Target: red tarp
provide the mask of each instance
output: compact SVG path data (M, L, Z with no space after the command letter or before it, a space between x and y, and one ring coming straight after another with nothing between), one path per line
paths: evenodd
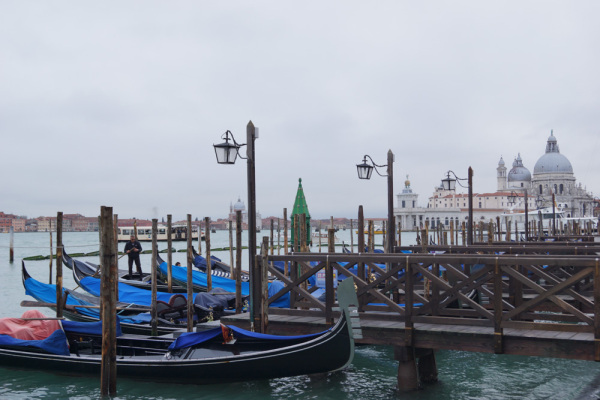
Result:
M55 331L62 328L58 320L48 320L40 311L34 310L28 310L23 314L21 318L0 318L0 334L8 335L14 338L25 340L42 340L50 336ZM29 318L42 318L38 320L25 320Z

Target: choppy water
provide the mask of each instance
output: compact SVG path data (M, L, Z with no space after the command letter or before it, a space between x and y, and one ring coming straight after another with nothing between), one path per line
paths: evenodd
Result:
M393 359L393 348L384 346L359 346L350 369L319 378L299 377L221 385L170 385L119 379L116 399L194 399L203 398L232 400L237 399L397 399L420 400L445 399L600 399L600 364L580 361L445 351L436 353L439 376L439 382L412 393L401 393L396 390L397 363ZM99 378L66 376L31 370L14 370L9 367L0 367L0 399L87 399L100 397ZM16 233L14 237L15 263L9 263L9 234L0 234L0 317L20 316L24 310L19 304L27 298L21 283L21 259L28 256L49 254L49 233ZM98 233L63 233L63 240L67 253L98 251ZM49 260L26 262L29 273L38 280L47 281L49 277ZM228 247L228 232L218 232L211 235L212 248ZM65 287L75 287L69 270L64 270ZM346 242L350 242L350 231L341 231L336 234ZM174 262L179 261L185 266L185 253L174 253ZM229 263L229 252L216 252L215 255ZM414 235L406 233L402 244L414 243ZM142 255L142 265L149 265L150 255ZM176 243L175 248L184 248L186 243ZM41 309L47 315L51 315L51 309ZM166 244L160 242L159 249L166 248ZM89 259L97 263L97 256ZM151 244L142 244L148 250ZM268 235L265 230L258 236Z

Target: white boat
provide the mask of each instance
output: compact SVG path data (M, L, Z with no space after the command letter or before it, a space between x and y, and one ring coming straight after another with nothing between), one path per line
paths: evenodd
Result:
M327 245L328 243L329 238L327 233L312 232L311 236L311 240L313 245L319 245L319 244L323 245ZM339 243L340 241L336 235L334 233L334 243Z
M591 223L591 228L595 230L597 226L598 221L596 217L565 217L566 212L564 207L554 207L554 210L550 207L533 210L528 212L528 222L535 221L537 224L540 220L545 231L550 225L551 227L553 216L555 220L555 224L557 227L576 223L580 226L584 227ZM519 226L524 227L525 221L525 212L510 212L500 215L502 227L505 230L507 221L512 221L513 230L516 222Z
M121 242L129 241L131 235L137 235L138 241L152 241L152 227L150 226L135 227L131 226L118 228L118 241ZM187 240L187 227L184 225L173 225L171 228L171 237L172 241L183 241ZM158 224L157 241L168 241L167 234L168 226ZM192 240L197 240L199 235L199 230L197 226L192 226ZM205 236L203 232L200 239L205 240Z
M553 210L552 207L547 207L530 211L527 214L529 222L534 221L542 221L545 226L549 223L545 221L552 221L553 215L557 225L565 220L565 213L563 209L558 207ZM525 222L525 212L509 212L500 215L501 224L505 224L508 221L512 221L513 227L515 222L522 226Z

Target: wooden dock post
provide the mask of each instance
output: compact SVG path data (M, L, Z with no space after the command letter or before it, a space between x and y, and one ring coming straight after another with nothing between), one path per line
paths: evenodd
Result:
M593 277L593 290L594 310L594 314L596 318L594 318L594 361L600 361L600 318L597 317L600 315L600 263L598 259L596 259L594 268ZM600 226L598 226L599 231L600 230Z
M373 253L374 253L374 225L373 220L368 220L368 236L367 240L368 252Z
M350 250L353 254L354 250L354 241L353 224L353 219L350 219Z
M198 241L198 254L201 255L202 255L202 220L200 220L198 227L199 232L198 235L199 236ZM205 232L205 238L206 236L206 226L204 230Z
M334 276L333 269L329 261L329 257L327 258L325 269L325 293L326 297L325 302L325 312L326 324L331 327L334 323L334 319L332 309L335 300L334 285ZM328 253L335 253L335 229L331 227L328 231Z
M261 290L261 295L259 304L260 306L258 312L259 316L258 333L267 333L268 325L268 265L269 243L269 238L264 235L261 248L261 260L259 274L259 282L256 282L259 286Z
M294 216L293 214L293 239L292 248L294 252L298 252L300 251L299 247L300 239L299 214L295 214Z
M12 225L9 229L10 241L10 243L9 248L10 246L9 253L9 262L12 263L14 262L14 228Z
M101 376L101 396L107 396L108 395L112 397L116 394L116 379L117 375L116 364L116 288L115 283L117 274L115 261L116 251L113 225L112 208L103 206L101 209L101 246L100 250L101 258L101 290L102 304L101 308L102 320L102 343ZM62 214L60 220L60 225L62 225ZM57 229L59 224L57 218Z
M432 349L416 349L418 357L418 376L420 383L433 383L438 381L438 374L437 365L435 357L435 351Z
M57 298L56 305L57 303L56 316L58 318L63 318L63 283L62 262L63 246L62 239L63 219L63 215L62 211L57 213L56 239L57 243L56 256L56 294ZM112 224L112 215L110 223Z
M363 254L365 249L364 236L364 220L363 207L364 206L360 205L358 211L358 218L357 225L358 231L357 235L358 249L358 254ZM365 262L359 262L357 267L359 279L365 280ZM363 311L365 304L366 304L364 295L359 298L359 311Z
M323 252L322 251L321 246L322 241L321 240L321 233L322 229L321 225L321 221L319 221L318 234L318 241L319 253Z
M241 294L241 274L242 252L242 219L241 210L236 210L236 263L235 268L236 294L236 314L242 313L243 309L242 299Z
M403 392L413 391L419 388L419 383L418 372L413 347L409 346L394 346L394 358L398 363L397 385L399 390Z
M233 250L233 224L231 218L230 218L228 222L228 229L229 251L230 259L231 273L231 277L234 281L235 279L235 274Z
M151 336L157 336L157 322L158 324L157 316L157 266L158 240L157 242L158 226L158 219L152 219L152 245L151 268L151 322L152 320L151 329Z
M193 263L192 240L192 235L188 234L186 237L187 241L187 331L192 332L194 327L193 318L193 277L192 273ZM187 232L191 233L192 228L191 219L191 214L187 214ZM201 243L201 237L199 241Z
M211 251L210 246L211 248L210 231L211 233L210 224L210 220L209 216L204 218L205 234L206 260L207 268L206 266L207 286L207 291L212 291L212 268L211 255Z
M283 209L284 230L284 254L287 255L288 253L288 232L287 207ZM287 265L287 261L285 264L285 273L287 277L287 272L288 268Z
M273 255L274 255L274 220L272 217L270 220L270 254Z
M49 284L52 284L53 280L52 278L53 272L52 273L53 267L53 258L54 260L53 251L53 247L52 228L52 220L50 220L50 227L49 231L50 241L50 248L49 275Z
M281 219L277 217L277 255L280 255L281 245Z
M168 292L171 293L173 292L172 287L172 228L172 215L168 213L167 218L167 245L168 249L167 256L167 276ZM199 235L199 241L201 241L201 229Z
M118 263L119 259L118 248L118 215L114 213L113 218L113 225L114 233L113 231L114 238L115 260L114 259L115 271L119 271L118 270ZM118 302L119 300L119 288L118 283L119 285L118 279L114 279L115 291L115 301ZM116 275L119 272L115 272Z

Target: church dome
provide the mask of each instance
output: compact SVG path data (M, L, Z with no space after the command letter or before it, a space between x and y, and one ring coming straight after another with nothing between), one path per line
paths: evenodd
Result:
M572 166L569 160L564 155L560 154L556 138L553 135L552 131L551 134L547 142L545 154L537 161L534 167L534 174L566 173L572 174L573 172Z
M240 200L242 199L238 198L238 201L234 204L233 209L235 211L245 211L245 204Z
M531 181L531 173L527 168L523 166L522 160L519 154L513 163L513 168L509 171L507 180L510 182L525 181Z

